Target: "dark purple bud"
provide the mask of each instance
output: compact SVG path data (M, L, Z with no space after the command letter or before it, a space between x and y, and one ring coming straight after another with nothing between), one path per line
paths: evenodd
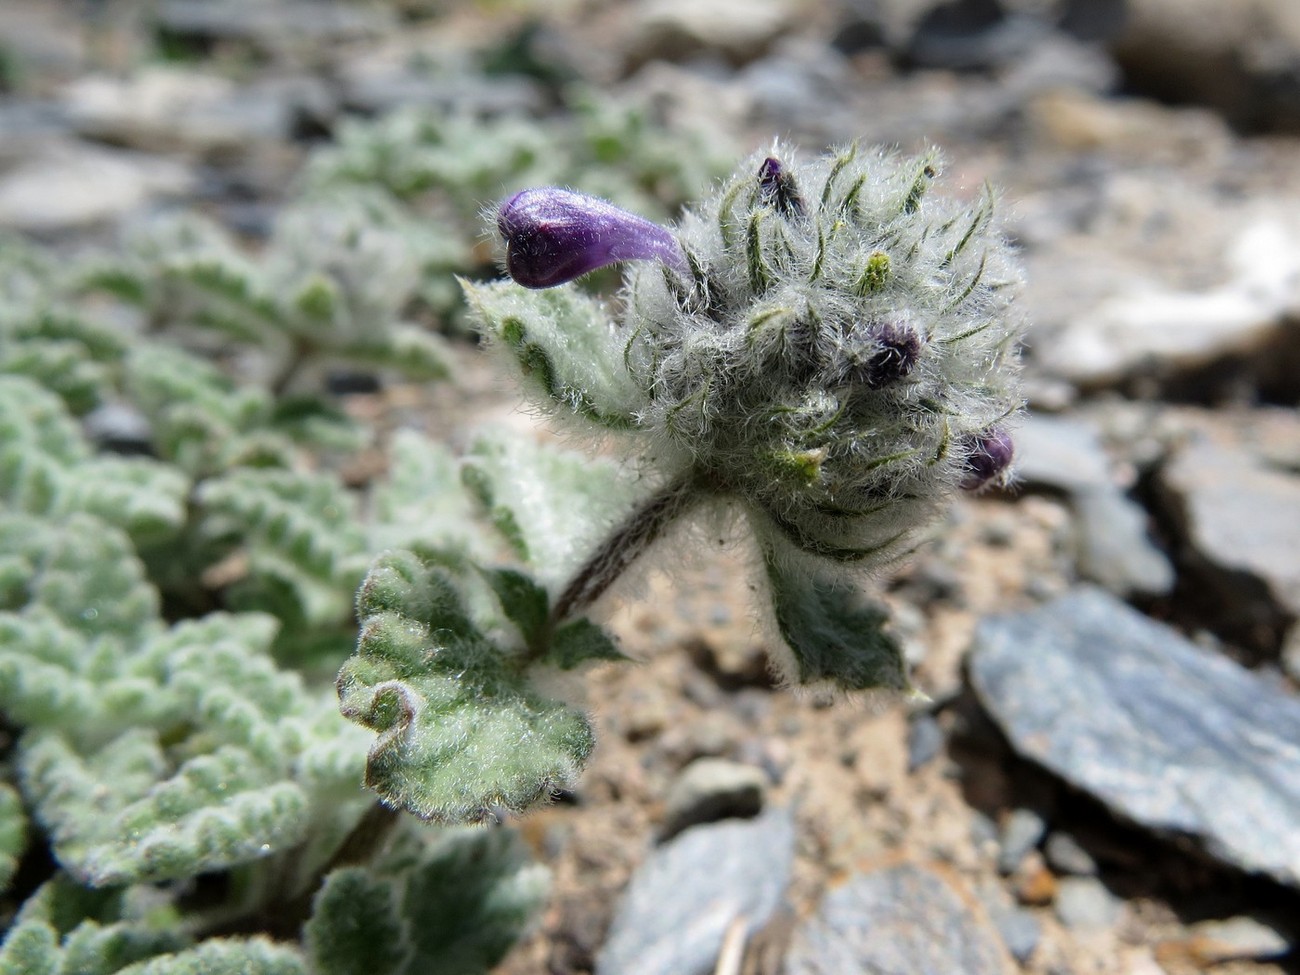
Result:
M803 215L805 209L803 201L793 177L775 157L767 157L761 165L758 174L760 197L785 217Z
M1002 477L1010 467L1014 454L1014 444L1005 428L995 425L966 438L967 453L963 468L963 478L959 485L964 490L975 491Z
M668 229L620 209L603 200L559 188L540 188L521 191L504 202L498 210L497 226L507 248L507 271L516 282L528 288L540 289L560 285L609 264L629 260L657 260L683 274L689 273L685 255L675 236Z
M874 341L874 352L855 369L854 379L872 389L877 389L902 379L912 371L921 354L923 343L917 332L906 324L884 321L872 323L868 333Z

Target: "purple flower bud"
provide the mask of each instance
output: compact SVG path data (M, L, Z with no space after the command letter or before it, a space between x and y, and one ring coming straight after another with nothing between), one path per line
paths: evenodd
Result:
M853 378L872 389L881 388L907 376L914 367L922 352L922 340L915 330L906 325L890 321L871 323L868 333L875 342L875 352L857 367Z
M964 475L959 487L965 490L975 491L995 481L1006 473L1014 456L1014 446L1007 429L995 425L966 438L967 455L964 464Z
M553 287L610 264L628 260L657 260L683 274L689 271L684 251L671 231L597 198L554 187L524 190L507 199L499 208L497 226L507 248L506 265L511 278L525 287L537 289Z
M767 157L760 166L758 179L761 197L784 216L798 216L804 213L804 203L793 177L775 157Z

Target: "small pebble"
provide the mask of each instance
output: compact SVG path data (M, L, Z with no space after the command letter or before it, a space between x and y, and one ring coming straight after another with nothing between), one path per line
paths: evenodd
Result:
M1044 853L1048 863L1056 873L1083 876L1093 876L1098 872L1098 865L1089 852L1083 848L1072 835L1062 832L1053 832L1048 837L1044 846Z
M909 773L913 773L929 763L943 750L946 740L945 733L932 714L921 712L912 717L908 727L907 740L908 762L907 769Z
M1124 906L1122 901L1110 892L1100 880L1092 877L1067 877L1058 881L1054 905L1057 918L1068 928L1078 931L1099 931L1113 927L1119 920Z
M1045 832L1046 824L1042 816L1033 810L1025 808L1020 808L1013 811L1003 822L999 836L1000 851L998 858L998 868L1005 876L1015 872L1028 853L1038 845Z

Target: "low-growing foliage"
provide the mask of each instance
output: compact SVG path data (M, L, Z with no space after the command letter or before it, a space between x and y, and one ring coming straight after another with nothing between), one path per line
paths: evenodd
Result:
M789 679L850 689L907 687L901 655L881 609L860 596L861 574L909 551L952 491L1004 478L1011 448L1002 421L1017 408L1012 272L987 199L967 208L932 198L933 162L846 151L803 167L757 158L670 227L570 191L543 189L510 196L497 215L514 283L476 283L490 261L477 226L481 201L528 181L577 184L665 220L715 174L711 153L666 139L644 113L587 97L575 115L553 125L402 113L350 125L307 166L298 195L256 248L196 214L173 214L133 228L118 251L60 261L18 240L0 240L0 826L0 909L9 919L0 973L394 975L486 973L536 913L548 880L510 829L434 826L496 820L574 784L595 743L588 716L563 694L589 665L626 658L589 610L673 526L710 510L751 531L766 616ZM477 431L462 456L412 430L382 431L329 392L328 372L341 367L419 382L445 380L461 294L469 317L533 398L559 419L622 446L627 465L558 448L512 428ZM632 260L617 301L554 284ZM346 461L383 450L384 474L358 478Z

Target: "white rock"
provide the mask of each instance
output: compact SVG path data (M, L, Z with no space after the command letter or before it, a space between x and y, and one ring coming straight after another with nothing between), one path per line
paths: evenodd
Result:
M0 178L0 225L29 232L46 233L94 225L121 217L154 197L179 196L194 188L194 175L182 163L152 156L63 143L26 162Z
M1230 275L1225 284L1199 292L1149 286L1116 294L1075 318L1053 340L1037 349L1044 365L1050 372L1086 386L1112 382L1151 364L1182 369L1199 366L1226 355L1250 351L1275 335L1288 315L1300 307L1300 226L1266 218L1248 226L1232 243L1222 262Z

